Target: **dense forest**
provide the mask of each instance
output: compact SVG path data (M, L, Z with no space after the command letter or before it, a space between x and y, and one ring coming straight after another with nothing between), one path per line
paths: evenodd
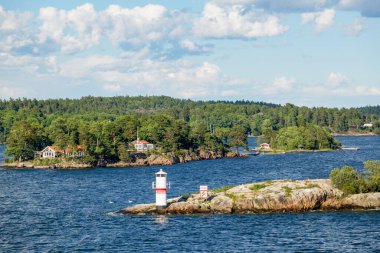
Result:
M26 99L18 99L0 100L0 142L7 143L11 154L17 157L21 152L25 159L31 158L33 150L41 150L44 146L53 144L63 148L74 145L84 145L93 157L106 157L116 160L128 159L128 144L136 138L138 129L140 138L156 144L164 151L176 151L184 149L194 149L212 150L223 153L226 146L244 146L244 139L241 134L261 135L269 131L277 131L286 127L299 127L311 124L319 126L331 133L362 132L372 131L380 134L380 117L376 112L376 107L341 109L333 108L299 107L291 104L281 105L261 102L243 101L194 101L161 96L146 96L130 97L126 96L110 97L95 97L89 96L78 99L50 99L46 100ZM373 127L362 127L366 123L373 123Z
M326 150L337 149L341 147L341 144L330 135L327 131L320 127L316 125L307 124L298 127L296 126L286 127L281 129L278 131L267 131L258 138L261 143L267 142L271 144L271 148L274 149L287 151L292 150L319 150L323 149Z
M359 108L356 109L362 113L367 114L369 114L380 115L380 105L376 105L378 106L367 106Z

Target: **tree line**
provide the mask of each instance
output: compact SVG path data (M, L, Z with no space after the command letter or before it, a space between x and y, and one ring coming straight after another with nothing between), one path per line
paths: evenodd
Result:
M47 145L53 144L63 148L72 145L84 145L91 156L97 158L105 157L112 160L124 160L129 158L128 144L136 139L138 128L140 137L158 145L163 152L187 149L223 152L229 147L246 146L246 134L267 136L284 128L291 127L303 127L309 124L316 125L329 132L369 131L362 127L364 123L373 122L374 126L369 130L380 133L380 124L379 115L373 114L366 114L354 108L317 108L299 107L291 104L279 105L270 103L247 101L196 101L181 99L177 99L165 96L144 96L130 97L126 96L110 97L95 97L89 96L78 99L50 99L46 100L26 99L18 99L0 100L0 142L8 144L8 152L14 156L24 159L32 157L32 150L40 150Z
M44 127L48 126L58 117L78 117L86 121L93 121L114 120L119 116L127 114L133 115L139 118L154 115L167 115L176 120L181 120L190 124L204 124L209 131L219 128L231 128L237 125L244 127L247 133L253 135L260 135L269 128L276 131L284 127L297 126L302 126L308 123L317 125L324 128L329 132L344 133L348 131L373 131L378 134L380 133L380 116L374 112L376 107L352 108L335 108L315 107L311 108L289 104L283 106L269 103L248 101L194 101L163 96L144 96L130 97L126 96L110 97L96 97L89 96L78 99L50 99L46 100L26 99L18 99L0 100L0 142L5 142L12 126L19 121L34 118ZM373 128L363 128L364 123L373 123Z
M131 114L127 114L109 118L96 119L85 116L58 116L53 119L41 122L37 119L32 117L18 121L13 124L7 137L7 154L20 161L33 159L35 151L41 150L49 145L55 145L62 149L81 145L86 154L86 162L94 162L100 160L105 160L109 162L115 162L119 161L130 162L135 151L132 143L138 138L144 139L156 145L158 153L177 152L188 150L198 153L202 151L209 152L223 156L229 151L230 146L246 146L247 136L244 127L236 126L232 128L216 128L211 132L203 122L188 123L181 119L176 119L166 114L157 114L139 117Z

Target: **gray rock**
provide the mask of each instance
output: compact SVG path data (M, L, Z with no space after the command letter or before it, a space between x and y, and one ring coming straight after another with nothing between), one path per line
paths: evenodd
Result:
M211 200L210 205L210 209L218 213L232 213L232 208L233 210L234 203L232 199L224 195L218 195Z

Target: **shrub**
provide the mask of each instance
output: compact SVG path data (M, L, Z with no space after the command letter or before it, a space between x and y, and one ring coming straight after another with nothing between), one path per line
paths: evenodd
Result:
M93 156L87 155L89 156L85 156L81 158L83 162L83 163L90 164L92 165L96 163L96 161L97 161L95 157Z
M330 174L330 178L333 185L344 192L348 194L362 193L369 192L380 192L380 161L368 161L363 164L367 170L363 172L363 175L351 167L346 166L341 169L334 169Z
M371 177L372 176L380 175L380 160L372 160L364 162L364 166L368 171Z
M341 169L334 169L330 174L330 178L334 186L346 193L351 194L362 192L365 187L364 185L365 183L362 177L356 170L351 167L347 166L346 166Z
M5 158L4 161L6 163L10 163L14 162L14 158Z
M376 175L378 176L373 176L368 178L367 181L367 191L370 192L380 192L380 175Z

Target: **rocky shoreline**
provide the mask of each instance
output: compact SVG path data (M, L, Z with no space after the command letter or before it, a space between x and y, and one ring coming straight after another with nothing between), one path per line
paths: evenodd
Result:
M347 132L345 133L333 133L332 136L376 136L378 135L372 132L359 133L357 132Z
M155 204L140 204L128 207L111 214L130 214L135 215L148 214L152 215L161 214L175 215L194 214L249 214L293 212L304 212L318 210L355 210L380 209L380 192L346 195L338 189L332 186L329 179L315 179L313 180L278 180L246 184L233 187L228 187L211 191L207 199L203 199L197 194L187 194L168 200L168 207L162 210L156 210Z
M0 166L0 167L7 168L26 169L30 168L39 169L81 169L103 167L115 168L116 167L130 167L145 166L168 165L173 165L179 163L184 163L193 161L204 160L208 160L225 158L229 158L248 157L244 154L239 154L239 155L234 152L229 152L222 156L223 155L216 154L212 152L201 152L197 154L193 152L189 152L187 151L180 155L176 155L173 153L163 154L153 154L147 155L143 153L139 153L135 158L133 162L122 162L112 163L102 162L95 166L90 164L84 163L80 163L73 161L65 161L63 158L59 163L48 165L37 165L32 161L19 162L7 163Z

